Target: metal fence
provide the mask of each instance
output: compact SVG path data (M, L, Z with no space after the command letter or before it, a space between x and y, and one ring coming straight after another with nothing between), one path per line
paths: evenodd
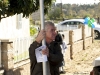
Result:
M31 43L32 43L33 39L29 37L25 37L27 38L17 38L13 41L14 51L14 61L15 63L29 58L29 54L28 50Z

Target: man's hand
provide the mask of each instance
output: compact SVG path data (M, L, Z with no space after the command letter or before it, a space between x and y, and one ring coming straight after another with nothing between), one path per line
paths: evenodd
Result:
M46 46L46 49L42 50L42 54L45 55L47 55L49 58L49 50Z
M45 30L41 30L38 34L36 38L36 40L38 43L42 43L41 42L45 37Z

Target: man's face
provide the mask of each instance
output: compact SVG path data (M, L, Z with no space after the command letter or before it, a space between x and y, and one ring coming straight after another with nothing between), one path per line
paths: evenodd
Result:
M56 27L52 26L48 26L46 33L46 40L51 41L53 41L55 38L57 34L56 29Z

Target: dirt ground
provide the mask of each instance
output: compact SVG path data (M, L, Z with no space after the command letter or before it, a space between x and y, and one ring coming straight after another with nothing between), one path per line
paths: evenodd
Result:
M66 72L66 74L60 74L63 75L89 75L91 70L93 69L93 63L94 59L100 56L100 39L96 40L94 40L94 43L89 47L85 50L83 50L75 54L74 53L73 60L70 60L69 57L68 59L66 55L65 59L65 64L64 69Z

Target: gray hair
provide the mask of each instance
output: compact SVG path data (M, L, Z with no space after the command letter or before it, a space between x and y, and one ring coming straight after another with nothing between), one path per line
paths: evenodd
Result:
M46 31L48 28L48 26L54 26L55 27L54 23L49 21L48 21L44 23L45 29Z

